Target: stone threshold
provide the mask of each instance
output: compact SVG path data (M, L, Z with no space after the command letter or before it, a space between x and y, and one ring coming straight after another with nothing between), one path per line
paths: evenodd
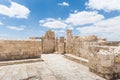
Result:
M80 57L74 56L76 55L68 54L64 54L64 57L75 62L82 64L86 66L88 66L88 60Z
M0 62L0 66L5 66L10 65L19 64L30 63L44 61L40 58L36 58L34 59L29 59L17 60L6 61L2 61Z

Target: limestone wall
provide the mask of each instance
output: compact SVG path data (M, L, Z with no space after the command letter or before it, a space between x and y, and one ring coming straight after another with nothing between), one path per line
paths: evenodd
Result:
M68 53L72 54L73 52L73 42L72 44L73 40L72 31L71 30L67 30L66 33L66 53Z
M55 51L55 33L53 31L49 30L48 30L42 38L42 45L43 53L54 53Z
M40 58L42 52L41 43L40 41L36 41L26 40L27 41L19 40L1 40L0 43L0 61L7 60L23 59L34 58Z
M89 66L88 66L90 71L91 71L102 77L106 78L108 80L117 80L115 79L120 78L120 47L118 47L120 43L120 42L107 42L105 38L97 38L99 37L92 35L94 36L79 37L81 36L74 36L73 37L72 32L71 30L67 30L66 33L67 34L66 39L66 53L72 54L89 60Z
M65 41L64 37L60 37L60 39L58 43L58 53L65 54Z
M89 42L97 42L98 40L97 36L93 35L89 36L82 37L82 41Z
M72 36L72 31L71 30L67 30L66 32L67 36L66 41L66 53L72 54L77 56L82 57L87 59L88 57L89 52L88 49L89 44L90 45L94 45L96 41L97 43L98 39L97 36L92 35L92 36L81 37L79 36Z
M43 53L47 53L45 54L50 53L54 53L55 51L55 40L50 40L44 39L42 44L43 48Z
M88 50L90 50L89 59L88 57L89 61L89 70L93 72L102 77L106 78L108 80L117 80L115 79L120 78L120 47L111 47L107 46L109 47L93 46L95 47L92 47Z
M79 36L74 36L73 39L72 43L73 45L73 50L72 54L77 55L75 56L80 56L80 45Z
M59 42L57 37L55 40L55 51L57 54L58 50L58 44Z
M67 30L66 33L66 53L72 54L80 57L88 59L89 50L88 52L89 45L90 46L94 46L92 45L97 46L118 46L120 42L107 42L105 38L98 38L98 37L94 35L81 37L82 36L74 36L72 35L72 31L71 30Z

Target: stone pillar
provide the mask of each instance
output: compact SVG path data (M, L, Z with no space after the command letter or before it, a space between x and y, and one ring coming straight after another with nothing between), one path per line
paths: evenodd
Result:
M59 53L64 54L65 52L65 41L64 37L60 37L60 39L58 45L58 51Z
M55 51L57 54L58 50L58 38L56 38L55 41Z
M53 31L49 30L48 30L43 38L43 53L54 53L55 51L55 33Z
M74 36L73 41L73 55L80 56L79 49L80 51L80 45L79 36Z
M71 30L67 30L66 33L66 53L72 53L73 51L73 43L72 45L73 40L72 31Z

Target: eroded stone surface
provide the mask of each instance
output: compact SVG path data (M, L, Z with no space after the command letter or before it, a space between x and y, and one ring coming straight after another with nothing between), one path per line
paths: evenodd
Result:
M34 40L37 39L41 39L40 42L29 42L21 41L23 42L18 41L18 42L12 40L10 43L9 41L4 44L2 43L6 41L5 40L1 41L0 44L0 60L13 60L18 59L35 58L41 55L41 53L56 53L65 54L67 53L81 58L82 59L88 60L87 66L89 67L89 70L98 75L104 77L108 79L119 78L120 76L120 47L118 47L119 43L120 42L109 42L104 38L100 38L94 35L82 37L83 36L73 36L71 30L67 30L66 33L66 40L64 37L56 38L55 39L55 35L54 31L48 30L43 37L33 37L29 38ZM44 79L46 79L44 80L53 78L53 80L57 78L59 80L59 78L62 80L74 80L74 78L77 80L77 78L80 79L84 78L80 76L81 77L75 76L80 74L76 72L76 70L68 70L70 67L70 69L74 69L70 63L68 68L68 63L64 62L66 61L61 61L60 57L56 56L52 56L52 58L48 55L47 57L43 57L46 61L41 65L43 66L44 64L44 68L46 68L43 72L39 71L42 73L36 73L28 74L27 75L31 77L27 77L26 74L21 77L25 77L26 80L31 79L37 79L37 78ZM39 68L36 67L35 65L36 69L32 68L31 67L27 67L27 71L28 73L30 68L30 73L33 71L37 71ZM43 78L46 77L46 72L48 72L50 76L49 78ZM59 73L55 72L57 75L57 77L55 76L54 71L59 71L57 72ZM26 71L26 64L24 68L24 72ZM59 70L64 71L62 75ZM80 68L77 67L79 71ZM67 75L68 73L69 75L69 78ZM70 73L74 73L74 74L69 74ZM59 62L59 66L57 66L58 64ZM10 71L8 70L10 73L11 71L10 69ZM38 75L43 74L40 76ZM82 62L83 61L79 62L82 63ZM88 76L86 72L85 73ZM82 75L83 73L80 73ZM35 75L36 75L38 76L36 77ZM64 68L62 67L65 66ZM57 70L52 70L55 69ZM74 60L76 60L75 58ZM60 59L60 63L59 61ZM24 66L23 64L22 66ZM67 69L66 67L67 65ZM32 74L36 74L34 75ZM8 74L7 76L9 76ZM46 67L47 66L49 67Z
M55 52L55 33L53 31L49 30L48 30L42 38L42 45L43 53L51 53Z
M61 55L53 54L44 54L42 57L43 60L44 58L44 62L39 62L29 63L14 65L4 66L0 66L0 80L104 80L104 79L90 72L89 72L88 68L80 64L70 61L66 59Z
M115 79L120 78L119 73L120 75L120 60L119 62L120 56L119 57L120 53L120 48L118 47L114 48L116 47L101 47L97 46L99 47L95 46L97 47L91 47L95 50L98 50L93 52L92 50L91 52L93 55L89 57L89 67L90 71L91 71L99 75L108 79L109 80L117 80ZM95 54L97 55L94 55Z
M40 57L42 53L41 42L40 41L32 40L0 40L0 61L9 60L25 59L32 58L40 58Z

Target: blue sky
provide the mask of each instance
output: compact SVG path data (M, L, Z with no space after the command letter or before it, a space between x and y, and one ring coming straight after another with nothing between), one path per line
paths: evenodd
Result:
M39 36L37 37L44 35L45 31L50 30L56 31L55 32L57 37L58 36L65 36L65 32L68 28L69 29L73 30L73 35L85 36L90 35L96 35L100 37L106 38L109 40L120 41L120 0L110 0L112 1L106 0L60 0L0 0L0 39L24 39L28 38L32 36Z

